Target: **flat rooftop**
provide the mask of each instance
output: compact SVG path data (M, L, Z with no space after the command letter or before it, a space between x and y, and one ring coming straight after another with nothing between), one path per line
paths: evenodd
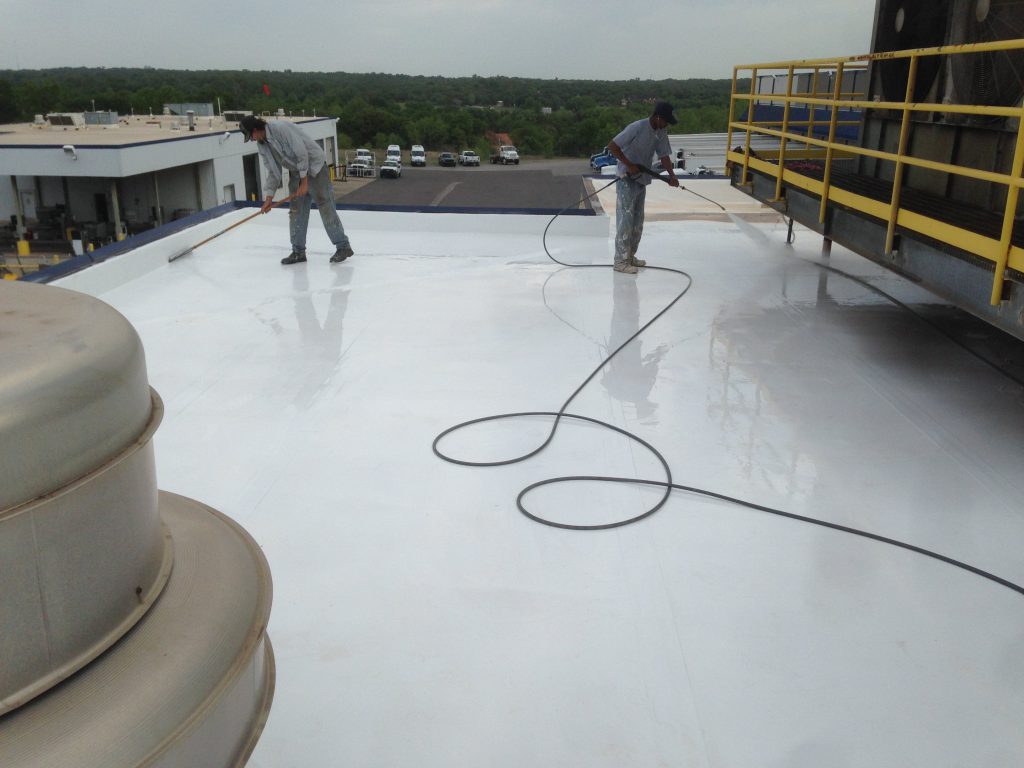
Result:
M694 196L654 184L640 257L688 275L646 268L637 277L552 263L541 246L547 216L342 211L357 256L337 266L317 216L310 218L309 263L287 268L288 216L283 210L258 217L169 264L166 256L223 228L249 211L239 211L78 273L57 284L96 294L122 312L142 335L151 383L167 406L155 443L159 487L204 501L239 521L263 547L272 569L275 595L269 631L277 657L277 697L250 766L685 766L689 768L867 766L1004 768L1024 763L1024 597L1011 586L1023 584L1024 396L1020 385L938 330L931 320L952 310L930 294L836 245L825 260L819 237L798 227L790 246L782 219L722 215ZM676 490L658 512L633 525L596 532L538 525L517 511L516 498L528 484L565 475L665 479L661 465L638 444L590 422L565 419L547 449L521 464L478 468L445 463L431 451L436 435L459 422L510 412L556 411L605 356L685 290L685 296L592 378L568 410L630 431L662 452L676 482L904 542L1005 579L1011 587L904 547ZM658 487L585 481L540 487L527 498L532 512L571 525L631 518L659 500ZM527 453L546 439L550 416L482 423L444 438L444 451L469 461L496 461ZM548 248L561 262L610 264L615 189L600 193L606 216L559 218L548 231ZM708 198L729 202L728 181L686 182Z
M207 117L198 115L195 119L195 132L189 130L187 117L174 115L140 116L120 115L117 124L105 125L82 125L78 126L22 123L0 125L0 147L26 147L75 145L112 147L156 141L193 138L198 135L222 133L226 131L238 131L238 121L227 121L221 116ZM280 117L273 115L266 119L285 119L298 123L325 118L312 116L295 117L289 116Z

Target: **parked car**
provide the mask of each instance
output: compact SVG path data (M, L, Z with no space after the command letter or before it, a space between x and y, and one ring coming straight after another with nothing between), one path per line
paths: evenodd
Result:
M480 166L480 158L475 151L469 150L465 150L459 155L458 162L464 166Z
M374 167L364 159L357 159L348 164L346 170L346 174L351 177L365 177L374 175Z
M410 161L412 166L426 166L426 154L423 145L411 145Z
M438 163L440 166L451 167L455 167L457 164L456 156L450 152L441 152L438 157Z
M608 166L617 164L617 158L609 152L592 156L590 163L591 167L596 171Z
M387 147L385 160L389 160L394 159L401 163L401 150L400 146L396 144L392 144Z
M367 149L361 148L355 150L355 160L357 161L365 162L371 169L375 164L373 154Z
M392 159L387 159L380 166L379 174L381 178L400 178L402 170L401 164L398 160Z

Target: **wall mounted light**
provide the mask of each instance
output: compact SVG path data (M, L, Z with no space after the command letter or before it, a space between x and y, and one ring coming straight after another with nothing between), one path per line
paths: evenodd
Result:
M232 134L228 131L224 131L222 135L219 140L220 143L223 143L229 140Z
M74 161L77 160L77 154L74 145L65 145L62 147L64 155Z

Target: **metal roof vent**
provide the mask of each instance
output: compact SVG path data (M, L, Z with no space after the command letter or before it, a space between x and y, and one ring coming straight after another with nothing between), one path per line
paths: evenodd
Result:
M6 768L70 765L86 768L198 765L215 767L243 765L263 728L273 691L275 665L266 630L271 596L269 569L258 547L241 527L206 505L157 490L152 439L164 412L159 397L149 388L141 342L129 322L100 300L55 287L7 281L0 285L0 304L7 310L0 354L8 364L0 368L0 552L5 577L0 580L0 613L5 619L0 639L0 764Z

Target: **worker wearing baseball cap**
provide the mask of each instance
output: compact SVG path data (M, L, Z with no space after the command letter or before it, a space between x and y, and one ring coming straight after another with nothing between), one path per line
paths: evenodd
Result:
M266 214L273 206L273 196L282 184L283 169L289 170L289 191L291 198L289 211L292 252L280 262L287 265L306 262L306 238L311 202L315 200L326 231L336 250L330 261L338 264L354 254L337 212L331 179L323 150L310 136L292 122L285 120L266 121L253 115L247 115L240 121L239 126L245 141L257 141L260 159L266 170L264 189L265 198L261 211Z
M651 116L631 123L609 142L608 149L618 159L617 170L620 179L617 187L616 228L614 270L633 275L647 262L635 256L642 235L644 219L644 205L647 185L651 183L651 177L640 170L639 166L650 166L653 158L657 157L663 168L669 172L668 184L679 187L670 158L671 151L667 135L667 126L676 123L672 105L660 100L655 106Z

